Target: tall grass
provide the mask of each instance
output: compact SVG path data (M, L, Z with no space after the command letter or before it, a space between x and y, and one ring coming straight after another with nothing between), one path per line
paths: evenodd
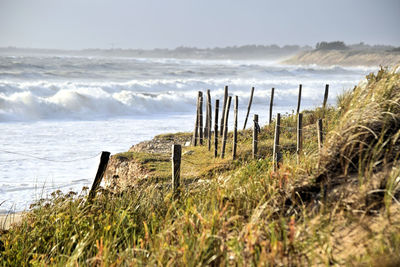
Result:
M294 143L295 133L288 130L282 132L283 163L277 171L273 172L271 159L272 151L273 125L264 127L260 135L260 159L251 159L251 131L239 132L238 160L233 162L228 159L215 161L206 148L192 148L195 154L184 156L191 166L183 172L183 185L178 199L174 198L168 184L169 179L164 168L165 160L160 162L163 171L153 174L160 179L151 179L121 191L100 190L92 206L86 204L86 190L80 194L55 192L50 199L37 202L26 215L22 223L13 227L1 235L0 258L3 266L55 265L60 266L80 265L89 266L145 265L182 266L215 265L271 265L298 266L344 264L373 264L384 254L395 255L400 252L400 211L396 203L399 190L398 167L390 168L384 193L384 212L376 213L372 218L364 209L356 210L349 206L347 197L339 194L337 198L325 198L323 190L310 200L298 201L295 189L304 184L314 185L317 176L329 166L319 169L319 159L315 131L315 121L324 113L330 137L343 130L342 138L355 135L360 130L362 136L369 131L361 127L345 128L346 121L358 116L362 122L376 121L375 115L381 119L391 115L369 113L363 116L370 106L366 104L365 110L354 115L356 110L363 108L363 104L354 101L370 101L371 93L357 89L341 98L338 109L306 111L304 116L305 138L303 154L297 162ZM352 152L362 153L366 162L358 166L364 174L374 160L381 161L381 155L386 155L386 162L379 163L389 168L394 162L387 152L386 132L376 132L379 142L366 152L354 146ZM385 71L370 79L367 87L379 86L383 87L398 83L398 75ZM355 229L368 239L358 241L366 246L355 254L350 255L345 252L357 247L356 239L346 241L348 229ZM348 152L347 141L332 147L332 140L325 145L325 153ZM282 125L288 129L295 126L296 120L291 114L282 118ZM393 95L382 89L374 98L393 99ZM140 159L152 163L151 168L157 169L156 161L146 160L152 156L139 154ZM390 138L395 150L399 133ZM340 156L331 159L333 164L341 165ZM139 156L131 154L122 154L131 160ZM364 225L375 225L366 231ZM393 114L391 103L385 100Z

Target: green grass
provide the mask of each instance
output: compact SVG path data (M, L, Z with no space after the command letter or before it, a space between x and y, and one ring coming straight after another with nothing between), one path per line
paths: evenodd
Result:
M304 112L304 150L298 162L295 150L296 134L292 129L296 124L295 116L288 114L282 118L283 129L281 139L283 163L277 171L273 171L271 162L274 125L263 127L260 134L259 159L251 159L251 130L239 131L238 160L231 160L231 140L227 144L226 159L215 158L205 147L184 147L182 161L182 185L179 198L175 198L170 189L170 155L127 152L115 155L118 159L139 162L149 171L149 177L159 177L117 194L104 189L99 191L92 207L85 204L86 190L79 195L54 193L51 199L39 202L27 214L22 223L13 227L1 235L0 259L3 266L81 265L86 266L149 265L175 266L228 265L250 266L263 265L305 266L314 265L358 265L395 264L399 262L395 255L400 255L400 206L393 200L398 191L397 178L399 174L397 157L388 158L390 153L381 153L382 142L372 151L377 157L368 159L368 164L360 165L365 175L373 160L380 160L380 155L386 155L387 181L383 197L384 204L378 213L368 214L368 208L361 206L352 206L351 195L361 195L363 186L356 182L345 187L356 190L351 194L339 194L324 188L309 201L297 202L296 189L304 185L316 185L316 179L322 170L317 146L315 121L325 113L324 124L329 132L328 137L343 130L344 118L348 118L351 105L360 98L358 91L344 94L339 101L338 108L318 109ZM381 83L386 80L398 82L400 75L386 71L379 74ZM369 87L377 83L375 76L369 78ZM379 173L374 170L367 178L373 180ZM329 140L324 148L336 151ZM175 138L172 133L161 138ZM379 260L385 255L387 261ZM349 174L358 176L357 171Z

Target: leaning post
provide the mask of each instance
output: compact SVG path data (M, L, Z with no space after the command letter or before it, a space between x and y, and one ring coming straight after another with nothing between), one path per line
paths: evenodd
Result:
M325 89L323 104L323 109L325 110L328 97L329 89L329 84L326 84Z
M223 112L221 117L220 134L222 137L223 133L224 121L225 117L224 119L224 114L228 98L228 86L225 86L224 91L224 100L223 104L222 111Z
M248 105L247 113L245 119L243 130L245 130L247 122L251 107L253 98L254 90L256 88L252 87L251 90L251 92Z
M300 110L301 99L302 89L302 84L299 85L298 99L297 110L296 114L299 114Z
M273 108L274 94L274 90L276 89L272 88L271 91L270 105L269 114L269 124L273 123L272 122L272 112Z
M226 143L228 131L228 123L229 111L232 97L230 96L229 95L228 99L224 114L224 121L223 138L222 143L221 158L224 158L225 154Z
M96 195L97 191L98 188L101 182L109 160L110 154L110 152L104 151L102 151L99 165L95 178L88 196L88 203L91 204Z

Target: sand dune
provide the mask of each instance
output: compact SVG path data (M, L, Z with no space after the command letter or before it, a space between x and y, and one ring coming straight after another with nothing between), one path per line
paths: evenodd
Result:
M396 65L400 63L400 52L377 52L346 50L347 51L333 50L329 51L317 51L303 52L282 62L283 64L304 65L315 64L324 66L331 65L354 66L392 66Z
M20 223L22 220L24 213L16 213L12 214L4 214L0 215L0 230L5 230L9 229L11 225Z

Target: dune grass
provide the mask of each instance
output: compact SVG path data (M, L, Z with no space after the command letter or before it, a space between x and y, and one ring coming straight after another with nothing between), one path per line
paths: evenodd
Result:
M169 185L170 175L168 155L125 153L118 156L139 160L160 179L153 179L121 192L112 192L105 189L100 190L92 206L85 204L87 192L64 194L55 191L51 199L38 201L22 222L1 235L0 258L3 266L53 265L61 266L70 265L105 266L134 265L190 266L207 265L271 265L298 266L321 265L387 265L399 263L400 247L400 206L397 199L399 170L397 160L392 153L378 153L369 158L369 164L361 165L363 175L379 176L383 168L366 172L375 159L385 168L385 187L382 194L384 205L371 216L366 206L355 206L349 202L352 198L334 190L324 193L324 184L315 184L319 175L329 169L325 163L329 157L324 154L324 162L320 159L317 145L315 122L324 113L329 140L324 147L325 152L338 150L333 148L335 132L345 139L347 129L343 126L351 117L348 112L361 107L349 108L362 99L371 100L358 96L360 88L341 97L337 108L330 107L325 112L320 109L304 112L304 150L298 161L295 151L296 134L293 130L296 124L296 117L290 114L282 118L281 146L283 154L283 163L275 173L272 168L273 124L261 128L258 159L251 159L251 130L239 132L238 160L232 161L230 155L231 145L229 140L226 159L215 159L205 146L184 148L182 163L182 186L179 198L174 198ZM367 86L386 86L385 79L396 83L389 89L398 92L399 74L383 70L380 80L370 76ZM296 189L305 184L315 185L320 189L311 200L298 201ZM332 161L338 163L340 174L335 168L335 175L358 175L358 168L344 170L340 164L340 154L330 154ZM361 191L362 184L355 182L351 187ZM394 95L383 92L382 101ZM347 143L337 143L339 152ZM398 147L394 141L391 152ZM397 138L397 131L390 138Z

